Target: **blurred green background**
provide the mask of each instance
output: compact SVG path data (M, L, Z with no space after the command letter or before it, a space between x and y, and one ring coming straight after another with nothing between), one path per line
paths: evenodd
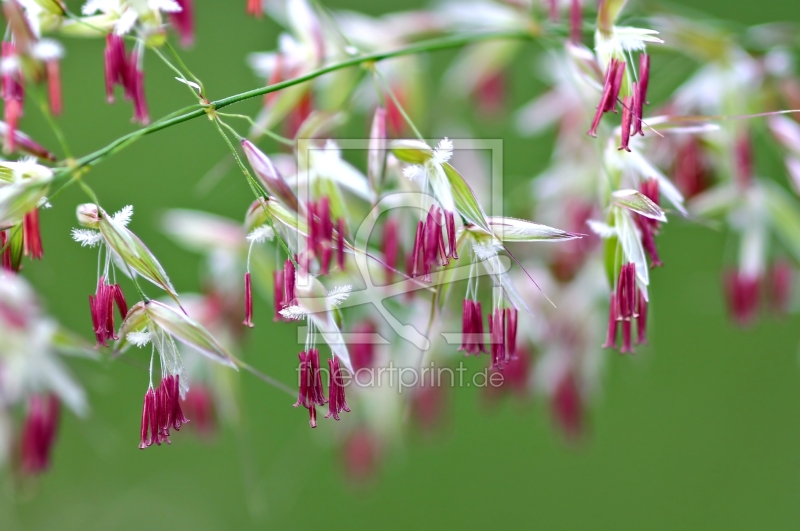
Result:
M343 480L340 452L333 443L331 422L310 431L304 412L292 408L289 397L242 373L244 421L239 431L223 430L211 444L181 432L171 446L139 451L137 445L145 372L124 362L69 362L91 395L92 415L83 421L65 413L52 468L37 484L13 495L6 484L0 494L0 530L276 529L471 528L662 530L689 529L797 529L800 525L800 368L798 364L798 318L764 319L744 332L727 323L717 273L725 258L726 235L677 221L666 228L658 241L666 267L657 272L651 295L655 303L650 346L631 358L610 354L601 395L591 408L588 438L578 446L566 445L552 426L546 404L505 402L489 409L474 390L456 388L443 432L433 439L411 432L368 486L354 486ZM158 216L167 208L196 208L239 219L252 198L244 180L231 171L209 195L198 195L195 185L228 151L207 120L198 119L147 137L94 169L87 177L107 209L136 205L132 226L161 260L179 291L198 291L199 258L177 248L158 231ZM261 85L244 63L247 52L274 49L278 30L273 23L244 16L244 0L197 0L197 45L182 56L216 99ZM25 274L45 296L48 310L69 327L89 336L88 294L94 291L96 255L70 240L75 205L86 200L78 187L72 187L42 214L45 261L27 264ZM63 64L65 112L61 122L75 154L85 154L132 130L128 102L108 106L104 100L102 41L66 39L68 54ZM253 365L287 382L293 381L295 360L294 329L261 322L249 335L244 355ZM508 177L529 178L547 163L551 142L518 138L504 121L483 125L482 137L504 138L505 166ZM698 0L685 3L715 16L749 24L800 18L797 7L786 1ZM148 99L154 119L193 102L168 69L149 53L146 62ZM537 46L529 43L514 68L511 109L530 99L540 87L531 74ZM416 1L337 0L324 3L374 14L423 5ZM21 128L49 146L57 144L31 104ZM431 60L431 77L453 54L445 51ZM757 156L759 168L780 173L779 166L761 156ZM258 101L242 102L233 112L255 113ZM268 303L257 301L256 315L270 315Z

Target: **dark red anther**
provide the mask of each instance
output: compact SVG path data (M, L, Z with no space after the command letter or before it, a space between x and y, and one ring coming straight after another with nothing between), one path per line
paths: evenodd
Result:
M336 245L337 251L337 264L340 270L344 271L345 267L345 223L343 218L339 218L337 224L337 241Z
M518 310L515 308L506 308L504 311L504 315L506 331L505 343L506 355L506 360L507 364L511 360L516 358L516 347L517 325Z
M124 42L121 37L113 33L106 35L106 46L104 54L105 64L105 76L107 99L109 103L114 103L114 87L117 83L125 89L126 96L133 97L129 92L130 83L129 80L129 70L127 54L125 49Z
M425 280L430 282L430 275L434 265L438 264L438 259L441 237L442 239L441 226L440 222L437 227L438 209L433 205L427 215L424 228L423 247L422 253L423 259L423 271Z
M320 239L320 231L317 212L318 208L316 202L311 201L307 204L306 211L306 221L308 229L308 245L309 251L315 251L316 244Z
M320 269L322 274L328 274L330 270L330 263L332 255L331 245L333 234L333 225L331 221L330 203L328 197L322 197L317 204L317 210L319 227L318 241L314 242L315 251L320 261Z
M285 308L284 299L284 270L277 270L273 272L273 284L274 306L274 311L273 322L277 322L282 319L280 311Z
M648 303L641 291L639 291L637 305L637 344L647 344L646 332L648 311Z
M128 307L123 293L118 283L113 285L112 284L113 292L113 297L114 301L123 320L126 316L128 312Z
M483 316L480 302L468 299L463 300L462 315L462 343L458 350L464 351L468 354L477 355L481 352L486 352L483 337L484 332L483 325Z
M171 390L170 394L171 402L169 406L171 410L172 428L178 431L182 425L188 423L189 421L183 414L180 402L180 376L175 374L171 381ZM165 385L163 381L161 385Z
M344 378L338 357L334 356L328 360L329 370L329 382L328 386L329 392L329 397L328 401L329 409L328 413L325 418L333 417L337 422L339 419L339 414L343 411L350 412L345 396L344 383Z
M516 356L517 312L516 308L496 308L493 313L489 316L489 328L491 344L491 352L492 358L491 369L498 370L503 370L506 364Z
M294 305L296 297L295 290L295 269L294 264L291 259L287 259L284 264L283 277L284 284L283 301L283 308Z
M638 82L632 83L631 124L632 130L631 135L634 136L637 134L644 136L643 129L643 95L641 94L640 83Z
M410 276L418 276L422 273L424 281L431 281L431 273L436 266L447 265L450 258L457 259L455 219L454 214L444 211L436 206L432 205L424 220L418 223L413 252L410 261ZM447 235L447 244L445 244L445 235Z
M618 319L623 320L628 320L634 315L636 298L636 293L635 264L631 263L627 263L621 267L617 284L616 294L618 310Z
M143 449L152 445L158 436L158 431L156 401L156 394L151 385L144 396L140 434L140 443L139 448Z
M649 82L650 62L650 58L649 54L640 54L639 59L639 92L641 99L641 105L648 105L647 96Z
M336 230L334 230L334 224L331 217L330 200L326 197L322 197L318 202L311 202L307 205L308 245L309 254L313 254L319 261L321 274L328 274L330 270L330 265L333 254L334 246L336 249L336 260L340 269L344 269L345 263L346 233L345 220L340 217L336 223Z
M640 319L638 332L643 333L646 317L640 317L638 311L642 306L643 296L636 283L635 263L627 263L621 268L617 282L615 293L611 296L607 334L603 348L616 348L616 342L618 329L617 324L621 324L622 332L622 343L620 347L620 353L633 353L632 340L632 321L636 318Z
M623 107L621 125L621 143L618 150L624 150L630 152L629 143L632 121L632 114L633 98L629 96L624 96L622 107Z
M172 422L172 411L170 407L171 399L170 395L171 391L171 385L166 385L163 379L161 383L156 389L156 415L157 435L155 438L155 443L160 446L163 441L170 445L169 435L170 437L170 429Z
M617 102L622 86L623 79L626 71L626 61L618 61L616 65L613 79L613 83L609 97L606 101L606 112L617 112Z
M447 258L458 260L455 218L454 213L445 210L445 214L447 225L447 231L448 247Z
M115 340L118 339L115 332L113 309L115 302L120 313L123 319L127 313L127 305L125 302L124 297L118 284L113 285L109 285L104 277L100 277L95 296L89 296L91 314L93 326L97 341L98 346L108 346L107 340L111 339Z
M325 399L322 385L319 361L319 354L317 349L309 349L308 353L304 351L298 354L300 361L299 375L300 379L298 400L294 405L294 407L302 406L309 410L310 419L309 423L312 428L316 427L316 406L326 404L328 399Z
M243 323L245 326L252 327L254 326L252 321L253 313L253 304L252 295L251 280L251 276L250 272L246 272L244 277L245 285L245 319Z
M154 390L151 385L146 393L144 400L140 433L140 450L155 444L170 443L171 429L179 431L183 424L190 422L184 415L180 403L180 380L179 375L166 375L161 381L159 386Z
M506 359L505 342L505 322L502 308L496 308L493 313L489 316L489 329L491 344L491 358L492 356L491 369L502 370L505 364Z
M596 131L601 119L602 115L606 112L616 111L616 105L625 71L626 63L612 58L607 69L604 84L603 92L594 117L592 124L588 133L591 136L596 137Z

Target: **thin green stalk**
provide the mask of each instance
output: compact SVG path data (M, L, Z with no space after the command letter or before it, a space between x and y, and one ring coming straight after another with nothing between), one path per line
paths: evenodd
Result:
M48 103L44 98L40 89L34 85L34 92L41 112L57 139L64 153L67 158L73 158L65 137L62 130L55 121L53 117Z
M217 100L170 119L160 121L117 139L105 147L78 159L75 167L59 173L56 177L56 181L65 179L78 169L96 164L108 155L126 147L130 142L142 136L206 115L209 110L217 110L239 102L261 96L312 80L325 74L346 68L397 57L460 47L469 44L493 40L512 39L530 40L540 36L530 31L514 30L503 32L491 32L467 35L460 35L429 40L391 51L386 51L363 55L323 67L298 77Z
M226 113L218 112L217 115L228 117L238 118L246 120L258 133L262 133L275 141L290 147L294 147L294 141L288 138L282 136L268 129L262 128L249 116L240 114Z
M205 99L205 87L201 80L187 67L182 59L170 42L167 40L165 43L166 46L180 66L192 79L194 81L200 86L201 96Z
M198 83L200 86L200 90L201 94L198 94L197 90L190 85L185 73L176 67L154 46L149 46L149 49L155 53L170 69L178 75L178 79L184 81L184 85L188 88L194 97L200 98L204 88ZM189 77L196 79L188 70Z
M364 63L375 62L397 57L460 47L469 44L492 40L513 39L530 40L539 36L528 31L515 30L503 32L493 32L465 35L461 35L432 39L392 51L378 52L359 56L323 67L298 77L271 85L255 89L212 102L216 110L226 106L312 80L325 74L345 68L360 65Z

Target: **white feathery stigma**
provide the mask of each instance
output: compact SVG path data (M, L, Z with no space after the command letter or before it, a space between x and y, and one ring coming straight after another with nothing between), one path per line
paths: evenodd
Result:
M434 150L433 157L434 162L441 164L448 162L451 158L453 153L453 142L446 137L439 142L437 146Z
M327 296L327 299L330 304L334 306L339 306L342 302L348 298L352 290L352 285L342 285L336 287L329 292Z
M253 243L262 243L269 240L270 241L274 239L275 234L273 230L270 226L266 225L262 225L254 229L248 234L246 238L248 242Z

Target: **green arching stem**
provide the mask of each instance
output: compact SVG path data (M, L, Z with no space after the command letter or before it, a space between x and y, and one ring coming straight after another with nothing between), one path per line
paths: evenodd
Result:
M331 72L372 62L376 62L397 57L460 47L469 44L493 40L511 39L530 40L537 38L539 34L529 31L514 30L502 32L490 32L466 35L459 35L428 40L395 50L378 52L359 56L323 67L292 79L248 91L211 102L206 105L196 105L194 109L169 119L165 118L154 123L117 139L105 147L78 159L74 167L64 170L56 175L55 181L67 179L75 170L94 165L110 154L122 149L138 138L205 115L210 111L221 109L227 106L309 81Z

